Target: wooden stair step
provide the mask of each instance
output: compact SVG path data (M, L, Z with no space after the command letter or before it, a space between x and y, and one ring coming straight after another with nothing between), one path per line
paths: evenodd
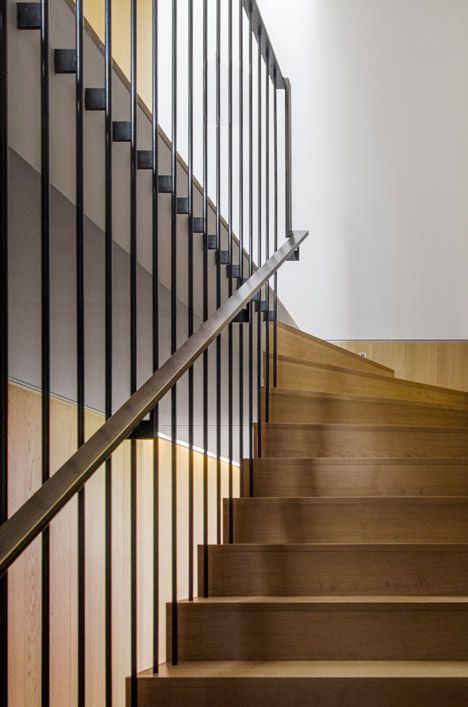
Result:
M278 388L299 390L298 389L320 392L408 400L437 403L461 405L468 406L468 392L459 391L366 372L354 371L334 366L318 364L279 355L278 360Z
M278 351L281 355L290 356L308 361L341 366L352 369L377 373L381 375L394 376L394 370L370 359L364 358L344 348L318 338L282 323L278 323L277 338ZM274 329L272 324L271 329L271 341L273 341Z
M232 507L233 539L235 543L272 544L293 543L463 543L468 542L468 497L412 497L338 498L256 498L233 498L231 505L226 498L224 502L224 542L228 542L229 512Z
M252 707L266 701L276 707L296 707L310 705L317 707L396 707L414 707L419 704L428 707L466 707L466 695L468 691L468 664L463 661L221 661L207 662L181 662L176 667L166 663L160 666L158 676L148 670L137 675L138 707L153 707L157 705L195 705L199 707ZM128 699L131 681L127 681Z
M261 457L356 457L455 457L468 456L468 428L440 427L422 426L418 427L373 425L328 425L301 423L262 423L261 448Z
M243 460L241 467L241 496L250 496L250 477L252 468L252 495L262 497L323 497L424 496L468 496L468 458L349 458L259 458L252 460Z
M317 393L312 391L272 388L270 392L270 422L326 423L333 424L360 424L453 426L464 427L468 426L468 407L462 406L430 403L417 401L399 400L327 393ZM263 401L266 393L262 388Z
M345 595L468 595L468 545L458 544L415 545L411 544L324 544L276 545L227 544L208 546L208 596L244 596ZM199 594L202 595L203 561L203 546L198 548L198 562Z
M178 637L179 657L181 661L253 660L468 660L468 598L464 597L332 597L218 597L178 603L179 632ZM168 655L171 655L171 632L168 631ZM171 605L167 605L167 620L171 621Z

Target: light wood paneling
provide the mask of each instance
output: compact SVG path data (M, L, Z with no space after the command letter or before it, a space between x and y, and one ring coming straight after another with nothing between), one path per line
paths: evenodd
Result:
M77 612L77 526L76 499L64 508L51 525L51 707L68 707L76 704ZM9 572L10 602L9 612L10 674L10 707L40 707L40 630L41 590L40 540L37 540L14 564ZM104 703L104 551L104 471L99 469L86 486L86 646L87 656L86 695L88 707L101 707ZM129 443L125 443L113 454L113 644L114 704L118 707L125 705L125 678L129 675L130 587ZM9 503L11 514L39 487L41 475L40 454L40 397L38 393L11 384L9 441L10 467ZM152 441L138 442L138 539L139 671L151 666L152 615ZM170 597L170 470L171 444L160 439L160 564L161 619L164 605ZM59 400L51 399L51 466L54 471L70 456L76 443L76 411L74 406ZM178 512L179 516L179 594L186 598L188 590L188 450L180 445L177 451L179 470ZM216 462L209 457L209 534L212 543L216 538ZM201 508L203 455L195 452L195 508ZM88 411L86 415L86 430L88 436L103 423L103 415ZM202 537L202 515L197 511L195 518L195 538L198 543ZM228 495L228 466L222 463L222 496ZM165 621L160 621L161 660L165 659ZM238 488L238 469L234 468L234 489Z
M369 358L394 369L397 377L428 384L468 391L468 342L434 341L341 341L336 343L348 350L355 353L366 352Z

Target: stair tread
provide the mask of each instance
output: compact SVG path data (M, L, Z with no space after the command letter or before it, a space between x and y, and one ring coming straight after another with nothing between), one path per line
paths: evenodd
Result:
M354 552L360 551L397 552L405 551L410 552L456 552L465 553L468 549L468 543L351 543L299 543L277 544L253 543L232 543L230 544L215 544L207 546L211 553L216 552L220 553L253 552L285 552L289 553L298 552L341 552L345 551Z
M322 607L339 606L342 610L354 605L363 608L378 606L386 608L390 605L406 608L408 607L426 609L431 606L438 607L447 605L453 608L458 607L464 609L468 608L468 596L454 596L412 595L403 596L387 595L348 596L340 595L273 596L239 596L228 596L198 597L191 600L180 600L178 605L193 606L256 606L261 605L273 608L293 604L297 607Z
M468 663L461 661L231 661L180 662L176 667L167 662L159 666L159 672L156 676L151 669L139 673L138 677L146 679L171 678L260 678L264 677L278 679L290 677L295 678L399 678L432 678L436 677L447 678L468 678Z
M461 457L352 457L279 457L255 458L253 461L254 466L264 464L269 467L273 463L283 464L286 463L296 466L308 466L312 463L321 466L328 466L352 464L354 466L358 464L364 465L372 465L380 463L387 465L412 465L416 466L421 465L453 465L468 464L468 457L459 456ZM243 459L242 463L248 467L250 459Z
M449 427L441 425L409 425L383 424L323 423L295 422L269 422L267 423L262 423L262 429L272 430L284 428L291 429L301 429L343 431L376 431L380 433L386 431L400 431L405 434L416 431L420 431L429 434L437 433L452 434L455 432L468 432L468 427L460 426L453 426Z

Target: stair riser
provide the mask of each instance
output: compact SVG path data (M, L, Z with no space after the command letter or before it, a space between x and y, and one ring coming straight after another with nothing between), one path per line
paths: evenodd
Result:
M322 364L339 366L364 372L393 377L393 371L370 360L355 356L349 356L349 352L336 346L331 346L324 342L316 341L300 333L294 333L279 326L277 331L278 347L279 354L285 356ZM272 325L271 330L271 341L273 341L274 330Z
M377 549L371 550L279 549L219 546L210 549L208 562L209 596L252 596L361 595L399 596L422 595L463 596L468 594L468 551L428 550L413 551ZM202 595L201 579L203 575L203 554L199 548L199 594Z
M468 427L468 411L438 409L433 407L427 408L389 402L320 399L297 395L277 395L273 393L270 397L270 422L288 422L334 424L363 424L402 425L417 426L422 425Z
M299 390L308 390L320 392L340 394L352 394L360 396L379 397L426 402L467 405L468 397L466 393L426 387L401 382L397 379L383 376L375 377L356 374L349 372L331 371L281 359L278 363L278 387Z
M157 705L195 705L199 707L250 707L264 703L280 707L296 707L307 705L318 707L335 707L342 705L348 707L395 707L395 699L398 698L398 707L414 707L419 704L428 707L466 707L466 696L468 692L468 680L462 678L449 680L439 679L404 679L328 678L317 679L299 678L287 679L264 678L251 679L217 677L213 679L200 678L196 679L138 679L138 707L153 707ZM127 703L130 707L130 682L127 680Z
M414 609L410 604L403 607L390 604L373 607L368 604L355 609L351 603L341 607L326 605L319 606L284 604L274 606L262 604L233 604L185 604L179 605L179 657L180 661L268 660L468 660L468 609L453 605ZM171 632L168 631L168 656L171 649ZM169 605L168 610L168 627L171 619Z
M288 543L468 543L468 501L457 502L426 499L419 501L411 499L339 499L335 501L326 499L273 499L252 498L248 499L235 499L233 503L233 539L235 543L277 544ZM225 501L224 512L224 541L227 542L229 504Z
M316 468L303 464L296 466L288 460L261 459L255 461L253 476L253 495L260 497L305 497L316 496L320 497L399 496L468 496L468 465L447 464L431 467L429 461L427 466L380 464L365 466L351 461L347 464L328 465L322 468ZM249 466L246 462L241 469L241 492L243 496L249 496Z
M457 457L468 456L468 430L462 429L453 430L449 429L413 428L375 428L365 429L296 427L292 424L282 426L264 427L262 431L261 457L288 457L292 458L315 457Z

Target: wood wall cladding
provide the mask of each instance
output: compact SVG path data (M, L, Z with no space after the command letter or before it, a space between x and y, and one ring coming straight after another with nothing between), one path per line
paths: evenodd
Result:
M424 383L461 390L468 391L468 341L367 341L343 341L333 342L354 353L366 352L368 357L395 370L395 376Z
M58 707L76 704L77 614L77 512L74 498L51 523L51 706ZM41 584L40 539L37 539L14 564L9 573L9 643L10 707L40 707L41 614ZM130 628L130 498L129 445L127 441L113 454L113 646L114 698L116 707L125 707L125 681L130 669L129 642ZM100 468L86 485L86 597L87 705L101 707L104 702L104 611L105 607L104 472ZM10 460L9 509L11 514L39 487L41 475L40 395L34 391L11 384L10 390L9 456ZM152 501L153 480L152 467L152 441L138 442L138 670L151 666L152 616L152 542L153 524ZM170 598L170 555L171 443L160 439L159 489L160 493L160 660L165 660L165 604ZM51 403L51 470L56 470L73 453L76 443L76 410L74 405L52 398ZM178 445L179 593L182 599L188 595L188 449ZM198 543L202 538L202 482L203 454L196 452L194 470L195 502L195 538ZM209 456L209 542L216 542L216 461ZM86 411L86 432L89 437L103 422L103 415ZM228 464L222 463L222 496L228 496ZM234 489L238 489L238 468L234 466Z

